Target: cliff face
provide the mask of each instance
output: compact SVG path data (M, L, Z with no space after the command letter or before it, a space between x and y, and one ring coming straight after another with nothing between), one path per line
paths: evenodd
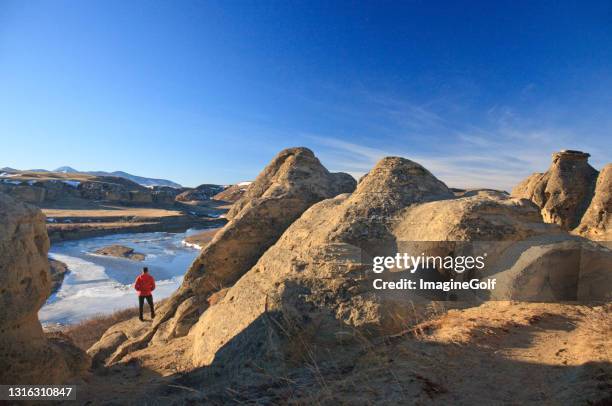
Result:
M566 230L571 230L578 226L593 196L598 172L588 164L589 154L576 151L563 151L553 154L552 163L547 172L543 174L534 174L515 187L512 193L512 197L525 198L531 200L540 207L543 218L545 222L558 224Z
M120 177L104 176L97 176L82 174L75 174L24 172L5 175L0 177L0 191L24 202L35 204L60 201L67 198L75 198L133 204L145 204L149 203L174 204L174 198L180 193L179 189L158 186L150 188Z
M46 384L59 383L87 368L87 357L68 343L48 340L43 333L37 314L39 310L50 294L51 284L47 254L49 247L44 215L36 208L20 202L0 192L0 349L0 382L7 384L11 383Z

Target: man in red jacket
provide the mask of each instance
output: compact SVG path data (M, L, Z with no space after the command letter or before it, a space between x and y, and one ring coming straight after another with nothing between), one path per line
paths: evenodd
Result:
M151 316L152 320L155 316L154 307L152 295L152 292L155 288L155 281L153 277L148 273L148 268L144 266L142 273L136 278L134 287L138 294L139 300L139 317L141 321L144 321L143 316L144 300L146 299L148 304L150 308Z

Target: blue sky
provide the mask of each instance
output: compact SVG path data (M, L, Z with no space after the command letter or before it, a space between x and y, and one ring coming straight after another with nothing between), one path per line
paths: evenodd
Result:
M596 169L611 161L612 105L612 6L610 2L448 1L361 2L269 1L16 1L0 1L0 167L47 168L69 165L82 170L123 170L140 175L168 178L189 186L207 182L228 183L252 179L280 149L292 146L310 146L329 169L347 171L357 177L369 170L383 155L398 155L420 162L450 186L509 188L528 173L546 170L552 152L564 148L587 150Z

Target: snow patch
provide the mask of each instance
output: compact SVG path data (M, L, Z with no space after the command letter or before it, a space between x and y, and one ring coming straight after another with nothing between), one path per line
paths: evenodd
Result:
M81 183L80 181L68 180L63 180L62 182L72 187L77 188Z
M20 185L22 183L21 181L6 179L2 179L3 184L4 183L7 183L16 185Z
M199 245L194 243L187 242L186 240L182 240L181 242L183 246L190 247L188 248L193 248L198 250L202 250L204 248Z

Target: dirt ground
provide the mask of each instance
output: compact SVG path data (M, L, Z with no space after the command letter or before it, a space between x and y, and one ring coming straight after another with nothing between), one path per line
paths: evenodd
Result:
M189 339L174 340L172 346L162 353L149 351L145 348L133 354L126 363L95 371L82 382L78 394L80 401L90 400L94 404L136 404L144 401L148 404L185 404L205 402L212 404L240 403L311 404L379 404L500 405L546 404L606 405L612 403L612 358L611 354L612 318L612 304L596 306L510 302L489 302L477 307L446 311L440 306L438 314L407 329L404 333L355 344L362 347L351 368L339 370L307 363L295 376L270 376L269 384L255 387L238 384L215 383L215 377L200 380L203 371L191 372L188 357Z

